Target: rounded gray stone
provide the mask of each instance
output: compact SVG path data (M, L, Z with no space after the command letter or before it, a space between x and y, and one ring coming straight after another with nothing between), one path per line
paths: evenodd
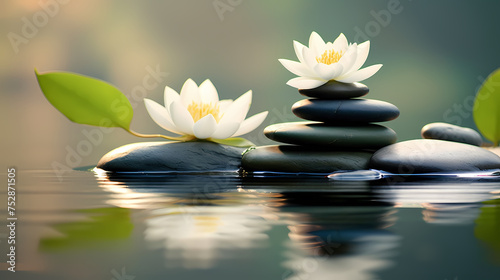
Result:
M271 125L265 128L264 133L269 139L284 143L308 146L325 146L333 148L371 149L377 149L395 143L397 139L396 133L391 129L384 126L373 124L368 124L353 126L339 126L341 125L333 126L322 123L310 122L290 122Z
M495 169L500 168L500 157L493 153L485 149L476 146L460 143L440 140L424 139L419 139L401 142L387 146L377 151L370 160L370 168L386 171L398 174L414 174L419 173L477 171Z
M198 172L215 171L225 171L238 170L241 164L242 153L247 149L223 145L211 142L143 142L126 145L113 150L102 157L98 163L97 167L107 171L120 172L175 171L194 171Z
M398 117L400 113L398 108L394 105L390 103L382 101L370 99L357 99L335 100L309 99L305 99L297 102L292 106L292 112L300 118L308 120L330 123L365 123L389 121Z
M261 146L249 151L243 155L242 164L243 169L247 171L266 171L281 172L304 173L328 173L341 170L362 170L367 169L370 158L374 153L365 151L334 150L319 148L289 145L273 145L271 146Z
M426 139L431 139L444 140L456 142L464 143L477 146L481 146L482 142L482 138L479 133L472 129L445 123L438 122L432 123L426 125L422 128L421 133L422 137Z
M322 99L346 99L364 96L369 93L369 89L366 85L357 82L353 83L344 83L332 80L325 84L316 88L310 89L299 89L299 93L305 96Z

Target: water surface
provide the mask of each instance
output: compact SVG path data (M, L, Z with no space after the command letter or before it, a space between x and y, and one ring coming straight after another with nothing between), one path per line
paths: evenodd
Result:
M420 177L397 177L368 181L336 181L324 177L239 177L236 173L176 175L171 174L115 175L85 171L67 172L61 181L49 170L20 170L17 174L17 184L16 273L7 272L7 230L1 229L1 279L149 279L432 279L500 279L500 179L495 176L452 178ZM6 207L1 207L2 218L7 216ZM4 191L1 200L6 201Z

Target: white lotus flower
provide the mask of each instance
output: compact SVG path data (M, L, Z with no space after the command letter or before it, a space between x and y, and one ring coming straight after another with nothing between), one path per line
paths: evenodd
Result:
M252 100L252 91L250 90L235 100L220 100L216 89L210 80L205 80L199 87L192 79L188 79L184 84L179 94L169 86L165 87L164 98L165 107L149 99L144 99L147 110L152 119L161 127L171 132L182 135L191 136L191 138L206 139L210 138L215 139L224 139L245 134L257 128L264 120L269 112L265 111L255 115L245 120L247 114Z
M340 82L349 83L361 81L370 77L374 74L381 68L382 64L377 64L359 70L366 60L369 52L370 42L368 41L358 45L354 43L350 45L342 32L333 43L329 42L325 43L319 34L312 32L309 41L309 48L296 41L293 42L295 51L299 62L283 59L278 59L286 69L301 77L293 78L286 83L293 87L301 89L309 89L318 87L324 84L330 80L335 80Z

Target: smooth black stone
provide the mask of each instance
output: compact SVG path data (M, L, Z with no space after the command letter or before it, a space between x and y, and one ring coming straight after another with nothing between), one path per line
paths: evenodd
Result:
M477 171L500 168L500 157L493 153L485 149L475 146L461 143L439 140L421 139L407 141L401 142L387 146L377 151L373 156L370 162L370 168L382 170L398 174L414 174L419 173Z
M282 172L305 173L328 173L341 170L362 170L367 169L370 158L373 154L372 152L357 150L358 151L339 150L289 145L273 145L271 146L263 146L249 151L243 155L242 164L243 169L247 171L265 171Z
M223 171L238 170L241 164L242 153L247 149L223 145L210 142L144 142L125 145L109 152L100 159L97 167L107 171L120 172L136 172L159 171Z
M269 139L284 143L308 146L327 146L333 148L371 149L377 149L395 143L397 139L396 133L391 129L380 125L372 124L367 124L355 126L333 126L321 123L311 122L291 122L271 125L265 128L264 133Z
M422 128L421 133L422 137L426 139L431 139L444 140L456 142L464 143L477 146L481 146L482 142L482 138L480 134L474 130L469 128L462 127L450 124L436 122L438 123L431 123L426 125Z
M352 123L362 123L381 122L393 120L399 116L399 110L395 105L383 101L368 99L327 100L315 99L305 99L297 102L292 106L293 113L300 118L308 120L330 123L343 123L347 122Z
M369 93L369 89L366 85L357 82L353 83L344 83L332 80L323 85L316 88L310 89L299 89L299 93L305 96L322 99L346 99L360 97L365 95Z

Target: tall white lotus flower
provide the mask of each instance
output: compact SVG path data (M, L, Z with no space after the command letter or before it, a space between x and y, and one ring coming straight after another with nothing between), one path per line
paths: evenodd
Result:
M164 96L164 101L165 107L149 99L144 99L147 110L152 119L161 127L169 131L180 135L184 135L188 138L209 139L224 139L239 136L250 132L259 126L264 120L268 113L267 111L257 114L247 119L245 119L251 104L252 96L252 91L250 90L235 100L220 100L216 89L210 80L205 80L199 87L192 79L188 79L184 84L179 94L169 86L165 87Z
M296 41L293 42L295 51L299 62L283 59L279 59L280 63L289 71L299 76L288 81L287 84L293 87L301 89L309 89L318 87L324 84L330 80L335 80L339 82L350 83L364 80L372 76L381 68L382 64L378 64L360 69L365 62L369 53L370 43L369 41L359 44L349 44L345 36L341 33L335 41L325 43L319 34L312 32L309 41L309 48Z

